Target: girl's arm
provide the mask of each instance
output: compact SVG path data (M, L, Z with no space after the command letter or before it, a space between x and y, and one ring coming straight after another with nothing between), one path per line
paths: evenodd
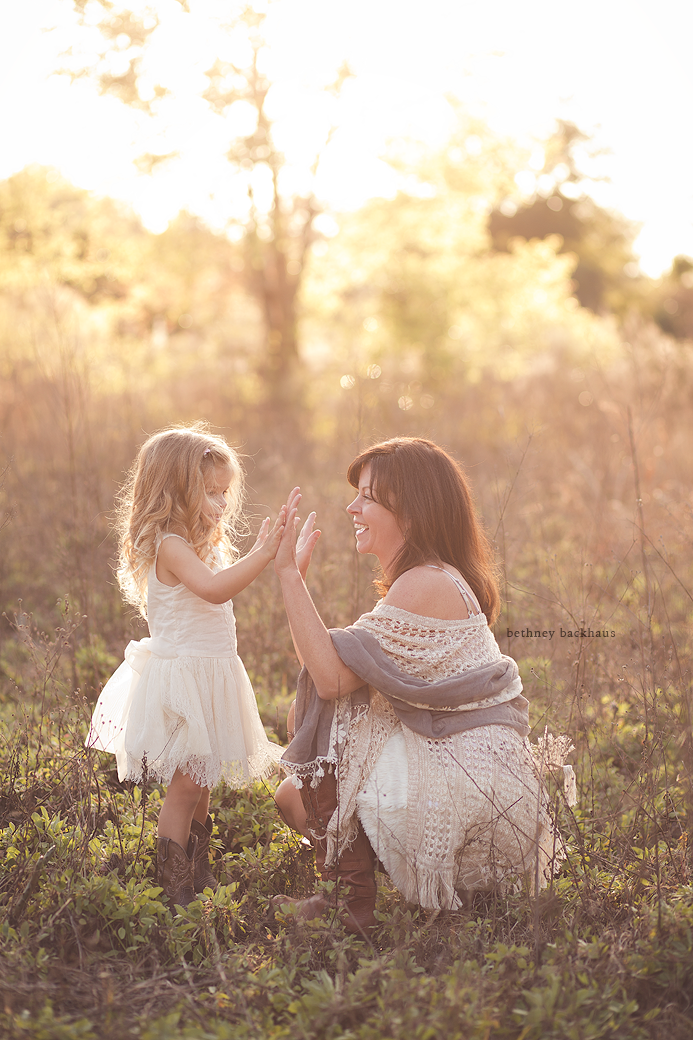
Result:
M363 680L344 664L335 649L328 631L317 611L299 569L296 553L296 509L301 496L297 488L289 498L287 505L287 518L281 542L275 558L275 570L280 580L286 610L297 653L309 672L321 699L331 700L354 691L363 685Z
M207 602L219 604L231 599L248 586L276 555L284 527L287 508L282 507L273 526L269 531L269 521L264 522L257 540L251 552L227 568L215 573L201 560L190 546L180 538L167 538L161 544L157 560L157 575L162 582L171 585L182 583L192 592Z

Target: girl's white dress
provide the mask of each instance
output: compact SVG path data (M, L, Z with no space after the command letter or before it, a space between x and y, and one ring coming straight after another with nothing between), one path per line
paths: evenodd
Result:
M154 563L148 577L147 608L150 637L128 643L124 661L104 687L95 706L87 746L115 754L119 779L140 782L146 776L169 784L177 768L201 785L212 788L222 779L232 786L241 786L253 779L270 775L284 750L268 740L261 722L253 689L238 653L232 603L214 604L204 601L180 583L172 587L159 582ZM216 559L213 570L222 569L222 560Z

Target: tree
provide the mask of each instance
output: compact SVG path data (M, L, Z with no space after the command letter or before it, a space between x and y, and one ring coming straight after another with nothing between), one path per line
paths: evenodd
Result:
M408 187L392 199L372 199L358 213L342 216L340 234L332 239L319 264L311 262L306 292L306 306L312 310L309 328L317 342L329 340L341 365L345 390L359 386L370 399L386 399L397 408L423 417L440 395L453 394L464 383L478 381L485 369L509 380L538 365L551 366L561 359L578 366L592 351L605 355L617 349L612 327L579 307L572 290L573 256L557 253L559 238L512 242L506 251L495 250L488 231L488 215L508 193L520 157L513 143L496 140L485 127L471 122L459 111L460 127L439 155L413 150L394 157Z
M330 126L319 142L304 177L305 191L290 191L285 182L286 159L275 140L275 125L267 107L273 85L267 73L267 41L263 33L266 14L246 2L229 21L227 4L222 4L219 28L226 42L241 44L246 55L234 60L218 57L205 74L208 85L201 95L220 120L222 131L230 124L229 115L236 107L253 114L250 130L229 140L227 154L235 179L244 183L247 201L244 213L229 214L229 227L242 230L245 285L260 306L264 327L264 348L259 367L269 402L280 407L295 399L296 387L293 377L299 360L297 305L307 254L316 236L314 225L321 208L315 193L315 179L323 152L335 128ZM70 75L89 75L98 82L100 90L151 115L153 119L161 119L161 103L169 94L168 86L147 81L146 58L161 26L161 13L152 5L138 12L117 7L107 0L75 0L75 8L83 26L99 6L103 13L96 24L106 47L88 63L74 59ZM177 157L171 153L143 155L139 166L148 171ZM194 4L178 0L185 16L208 14L209 0ZM345 64L327 91L336 100L350 72Z
M597 205L584 190L585 176L579 169L575 153L577 147L589 139L572 123L559 120L557 130L545 144L543 168L537 174L535 191L527 201L519 201L513 191L495 207L489 216L488 226L495 248L507 252L511 240L519 238L527 241L561 235L560 252L576 254L577 264L574 271L575 293L581 304L597 313L611 311L621 315L638 300L638 265L632 249L637 227L620 215L608 211Z
M139 220L124 206L111 199L95 198L66 181L54 170L34 165L0 183L0 289L36 282L39 272L43 272L58 284L68 286L86 300L94 304L126 297L132 273L133 257L147 236Z
M114 337L129 335L140 341L145 351L150 343L156 346L182 336L239 345L238 333L232 337L221 327L238 318L238 298L241 294L242 248L223 234L216 233L189 214L181 213L161 235L148 231L133 212L113 199L96 197L64 180L54 169L31 166L0 183L0 290L10 308L20 295L43 284L68 289L94 309L108 313ZM16 336L10 350L22 351L21 338Z
M662 330L677 339L693 339L693 258L680 255L674 259L671 269L663 278L653 293L655 303L654 318Z

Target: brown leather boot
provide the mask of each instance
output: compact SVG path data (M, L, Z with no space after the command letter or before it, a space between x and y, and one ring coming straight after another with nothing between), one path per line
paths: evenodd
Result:
M172 905L186 906L195 900L194 873L195 854L197 849L197 838L193 835L189 840L187 853L183 848L171 839L164 837L157 837L157 858L156 881L163 889L163 893Z
M334 772L327 772L315 789L306 781L300 792L307 814L312 843L315 849L316 868L322 879L335 881L335 888L328 896L318 893L308 898L299 900L283 896L275 896L272 901L276 910L288 902L295 907L300 918L311 919L334 909L348 932L367 936L376 923L374 913L377 890L375 879L376 855L359 821L356 839L349 848L343 851L331 867L325 869L326 839L314 836L324 834L337 804L337 786Z
M207 887L216 891L217 881L210 868L209 855L209 848L213 825L212 817L208 814L205 824L193 819L191 825L191 836L197 837L197 848L194 858L194 889L195 893L202 893Z

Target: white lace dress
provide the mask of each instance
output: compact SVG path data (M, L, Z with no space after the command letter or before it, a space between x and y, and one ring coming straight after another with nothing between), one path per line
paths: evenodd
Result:
M460 907L459 893L527 880L533 891L544 886L561 855L546 804L546 797L528 741L510 727L495 725L476 728L441 739L427 739L402 726L384 697L372 690L368 742L376 758L372 768L361 771L361 784L355 799L357 813L378 856L396 886L409 901L434 909ZM500 658L500 650L483 614L477 613L467 619L448 621L424 617L381 603L355 623L373 634L384 651L402 671L431 681L458 674ZM347 787L360 751L348 743L342 775Z
M102 690L94 710L87 746L115 753L120 780L142 781L145 770L150 777L169 784L177 768L210 789L222 779L232 786L241 786L251 779L270 775L284 750L268 740L260 718L254 692L237 650L235 623L232 603L214 604L202 600L181 583L172 587L159 582L154 565L149 573L147 602L150 637L128 645L124 661ZM221 559L216 559L213 570L221 569Z

